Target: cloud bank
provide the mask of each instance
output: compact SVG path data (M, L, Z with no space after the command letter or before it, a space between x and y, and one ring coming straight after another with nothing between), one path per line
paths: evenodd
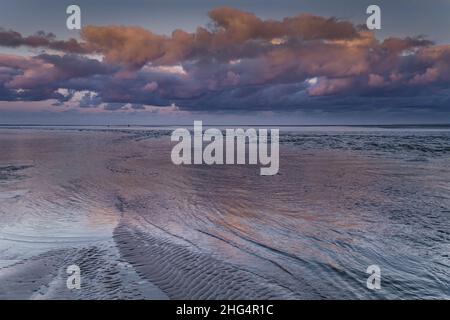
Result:
M14 48L26 46L44 52L34 56L25 56L0 54L0 101L38 101L52 99L56 100L55 107L71 103L76 92L83 92L82 97L76 100L79 107L117 111L127 104L134 110L146 109L142 106L176 106L183 110L232 111L280 111L310 109L358 109L383 107L415 108L419 106L438 109L449 109L450 45L436 45L424 38L416 37L377 39L373 32L347 21L305 14L278 20L263 20L254 14L231 8L218 8L209 13L210 23L207 27L199 26L195 32L176 30L170 35L160 35L141 27L123 26L87 26L81 30L80 39L59 40L51 33L39 32L32 36L24 36L12 30L0 30L0 46Z

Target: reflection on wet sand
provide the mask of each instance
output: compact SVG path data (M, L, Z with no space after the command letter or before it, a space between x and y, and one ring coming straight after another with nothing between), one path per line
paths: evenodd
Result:
M342 139L330 134L321 134L325 148L297 146L303 133L294 134L280 150L280 174L268 177L260 176L258 166L174 166L170 160L171 143L168 136L147 131L1 130L0 137L0 189L0 289L0 297L56 298L361 298L448 297L449 257L450 168L448 154L422 161L410 161L410 157L399 158L398 152L361 151L331 146L328 141ZM85 277L83 289L76 292L65 289L65 265L79 264ZM373 293L365 287L367 265L378 264L383 269L382 290Z

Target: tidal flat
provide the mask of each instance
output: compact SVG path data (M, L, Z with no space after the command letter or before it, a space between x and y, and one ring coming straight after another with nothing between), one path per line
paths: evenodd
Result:
M257 165L210 166L206 165L174 165L171 160L170 130L133 128L125 129L71 128L1 128L0 136L0 299L361 299L450 298L450 133L447 129L393 128L281 128L280 133L280 167L277 176L261 176ZM379 265L382 271L381 290L371 290L366 287L368 265ZM66 267L77 264L81 271L81 290L68 290Z

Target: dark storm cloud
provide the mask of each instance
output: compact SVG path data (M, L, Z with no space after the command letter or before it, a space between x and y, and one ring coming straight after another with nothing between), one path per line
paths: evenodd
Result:
M45 48L75 53L87 53L88 51L76 39L62 40L57 40L53 33L46 33L43 31L39 31L35 34L30 36L23 36L18 32L11 30L5 30L0 28L0 45L7 47L16 48L21 46L25 46L35 48Z
M113 73L116 69L97 60L93 59L86 58L81 56L71 54L67 54L62 56L56 55L42 54L34 57L46 63L52 64L64 77L71 78L87 77L92 75Z
M131 103L131 109L139 110L144 105L168 106L174 103L182 109L195 110L255 110L344 109L348 110L380 107L373 100L383 102L383 107L406 106L414 107L420 102L429 101L428 108L448 108L447 89L450 83L450 45L436 45L424 38L416 37L377 39L372 32L346 21L304 14L279 20L264 20L252 13L229 8L218 8L210 12L211 22L209 28L199 27L193 33L176 29L170 36L160 35L144 28L125 26L87 26L81 32L82 41L58 41L53 35L41 33L31 37L25 37L12 31L0 31L0 44L11 47L24 46L48 48L63 51L58 55L43 54L33 57L0 55L0 100L35 100L56 99L61 102L70 101L75 91L86 91L79 102L80 107L97 107L104 103L104 110L122 110L125 104ZM103 62L83 53L102 55ZM63 95L57 89L66 89L70 93Z
M0 54L0 86L4 89L0 98L2 101L14 100L37 101L51 99L56 99L62 102L67 101L73 94L75 90L88 90L101 89L108 78L104 75L113 75L115 68L98 61L81 56L72 54L67 54L62 56L43 54L32 57L24 57ZM68 89L69 95L61 95L57 90L61 88ZM101 84L96 81L97 77L102 77Z

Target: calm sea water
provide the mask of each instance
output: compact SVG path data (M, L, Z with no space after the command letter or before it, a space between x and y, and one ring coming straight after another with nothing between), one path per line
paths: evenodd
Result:
M50 128L0 128L0 279L0 298L287 298L390 298L450 298L450 131L445 128L360 128L335 127L281 128L280 174L270 177L259 176L259 166L174 166L170 159L171 146L168 131L151 128ZM80 264L83 280L82 291L69 291L65 285L67 275L64 269L71 264ZM381 268L381 290L373 291L366 288L366 267L376 264Z

